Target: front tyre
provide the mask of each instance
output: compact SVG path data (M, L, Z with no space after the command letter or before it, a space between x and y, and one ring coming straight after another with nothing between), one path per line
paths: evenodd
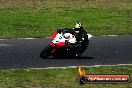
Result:
M51 52L52 46L49 45L45 47L40 53L40 57L44 59L45 58L49 57Z

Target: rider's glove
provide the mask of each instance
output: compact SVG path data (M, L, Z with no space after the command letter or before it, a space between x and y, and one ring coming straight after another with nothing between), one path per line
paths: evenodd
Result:
M84 38L81 39L84 40Z

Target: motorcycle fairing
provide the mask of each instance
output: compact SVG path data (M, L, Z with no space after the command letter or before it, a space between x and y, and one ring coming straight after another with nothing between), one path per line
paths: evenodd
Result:
M76 39L74 35L73 37L73 35L69 33L65 33L64 35L61 33L54 33L53 37L52 38L52 44L50 45L54 46L54 44L60 46L65 46L65 42L68 41L68 42L73 44L76 43Z

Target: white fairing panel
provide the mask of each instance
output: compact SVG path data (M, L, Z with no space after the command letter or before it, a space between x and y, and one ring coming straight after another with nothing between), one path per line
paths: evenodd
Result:
M92 38L92 35L91 34L87 34L88 36L88 40Z
M69 33L64 34L64 36L62 35L62 33L60 34L58 33L53 41L52 41L53 43L65 42L66 39L69 43L76 43L77 42L75 36L73 36L72 34ZM65 37L64 37L65 36Z
M54 43L65 42L65 38L62 36L63 35L58 33L52 42Z
M76 43L77 42L75 36L69 33L66 33L64 36L66 37L69 43Z
M68 42L72 43L76 43L77 42L75 37L72 38L68 40L70 41Z

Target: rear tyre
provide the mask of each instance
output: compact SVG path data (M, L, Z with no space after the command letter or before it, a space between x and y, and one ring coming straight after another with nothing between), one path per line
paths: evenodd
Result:
M48 58L50 55L50 54L52 47L49 45L45 47L40 53L40 57L44 59L44 58Z

